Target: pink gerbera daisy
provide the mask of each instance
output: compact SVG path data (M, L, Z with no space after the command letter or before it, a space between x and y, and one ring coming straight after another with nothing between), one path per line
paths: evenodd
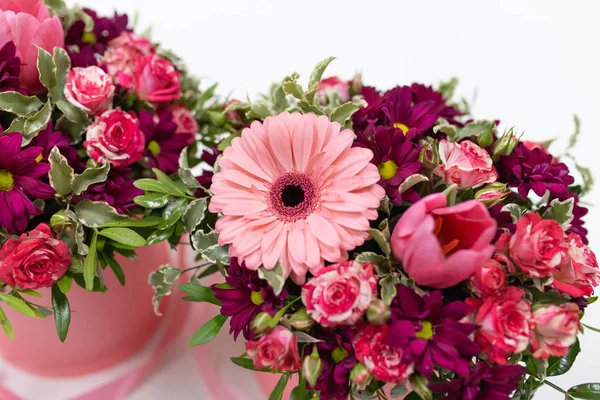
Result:
M323 116L282 113L273 117L267 117L263 123L255 121L225 150L219 163L220 171L214 175L211 189L214 194L210 203L210 212L224 214L216 223L220 245L229 244L229 256L238 258L250 269L258 269L261 265L270 270L280 261L286 277L290 275L299 284L303 283L307 271L316 272L324 266L324 261L337 262L347 259L347 252L362 244L368 236L369 221L377 218L377 208L385 193L383 188L376 184L380 177L377 169L370 161L374 154L367 148L352 148L354 133Z

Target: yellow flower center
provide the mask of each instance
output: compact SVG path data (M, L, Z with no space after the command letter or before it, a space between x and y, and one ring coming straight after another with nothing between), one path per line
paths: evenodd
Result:
M261 292L256 291L252 291L251 294L251 299L252 303L258 306L264 303L264 298L263 300Z
M394 128L402 130L405 136L407 132L408 132L409 128L408 126L402 123L394 123L393 126Z
M396 174L399 168L397 164L392 160L388 160L378 165L378 169L379 173L382 178L382 179L387 180L393 178Z
M43 159L43 154L40 154L40 156L39 154L37 158L36 156L36 162L38 162L38 163L42 161Z
M82 36L82 41L85 43L91 44L95 44L97 40L97 39L94 33L90 32L84 32Z
M160 145L155 141L153 140L149 142L148 146L148 150L155 156L159 155L160 153Z
M12 189L14 184L14 179L12 173L9 172L4 170L0 169L0 192L4 191L8 191Z
M432 338L433 336L433 331L431 322L427 321L423 321L422 325L422 329L418 332L416 333L416 337L421 338L428 340Z

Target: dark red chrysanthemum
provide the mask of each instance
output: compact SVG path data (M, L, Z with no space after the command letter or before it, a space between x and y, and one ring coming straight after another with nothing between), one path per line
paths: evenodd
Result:
M128 168L118 168L116 169L111 169L107 178L104 182L91 185L88 189L75 199L74 202L86 199L94 201L105 201L116 209L119 214L129 215L136 204L133 200L136 197L144 194L143 190L138 189L134 185L135 180L131 179L131 170Z
M221 315L230 316L230 333L234 334L235 341L241 332L246 340L252 339L251 323L259 312L266 312L272 316L282 307L284 301L288 294L284 289L278 296L274 294L273 290L265 280L259 278L257 271L252 271L246 268L243 263L239 264L236 258L232 258L225 284L211 286L216 298L221 301Z
M0 92L9 91L20 91L20 80L19 76L20 74L21 60L16 54L16 47L13 41L8 41L0 50Z
M431 101L420 103L413 103L413 95L410 87L404 86L402 87L397 87L385 93L383 101L382 110L385 114L388 120L388 124L396 128L400 129L406 134L410 129L414 129L418 135L423 133L433 127L439 116L435 111L437 106L435 102Z
M463 114L460 111L448 104L440 92L437 91L430 86L426 86L418 83L413 83L411 86L412 94L414 103L421 103L432 102L434 103L433 112L451 123L461 125L455 119Z
M172 119L172 112L167 110L158 115L153 114L145 110L141 110L139 114L139 128L145 134L146 152L150 167L159 169L168 175L177 171L179 167L178 162L181 151L189 144L189 135L176 133L177 125Z
M74 169L76 173L81 173L85 168L85 162L78 153L75 146L71 145L71 137L67 134L63 132L53 130L51 121L44 130L39 132L37 136L30 143L31 146L38 146L42 148L41 158L38 159L46 162L53 147L57 147L62 155L66 158L69 165Z

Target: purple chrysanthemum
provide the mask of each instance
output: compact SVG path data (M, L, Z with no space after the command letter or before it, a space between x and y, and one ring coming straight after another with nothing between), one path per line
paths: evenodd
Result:
M375 88L367 86L363 86L361 90L360 94L367 103L367 106L361 108L354 113L352 117L354 131L360 131L365 129L370 125L380 125L385 124L385 115L381 109L382 103L382 96Z
M520 196L524 199L526 199L531 189L537 195L541 197L549 190L552 198L564 198L572 196L567 187L574 182L574 178L570 175L568 167L563 163L556 163L552 155L538 148L528 149L524 144L520 143L511 155L502 157L497 167L501 182L505 182L512 187L516 187Z
M48 199L53 197L55 192L51 186L40 179L49 172L50 164L36 161L43 149L37 146L32 146L21 150L22 136L19 134L10 134L0 137L0 227L6 228L9 233L22 232L26 229L29 215L39 215L42 211L35 206L30 198L39 199Z
M497 233L494 242L499 238L502 233L509 233L513 234L516 230L516 225L513 221L511 214L507 211L501 211L505 205L501 203L492 207L488 209L491 217L496 220L497 224Z
M20 87L20 80L19 76L20 74L21 60L16 54L16 47L13 41L8 41L0 50L0 92L9 91L19 91Z
M433 112L442 118L454 124L457 124L456 117L461 116L461 112L450 105L447 104L441 93L435 90L430 86L426 86L418 83L414 83L411 85L412 95L412 99L415 104L419 103L434 102Z
M116 12L112 18L101 17L94 11L87 8L83 10L94 20L94 27L92 32L85 32L85 25L83 21L76 21L69 29L66 34L65 42L73 67L84 67L97 65L98 57L104 54L110 41L118 37L123 31L127 30L128 20L127 15L118 15Z
M418 173L424 169L424 165L419 160L420 146L411 141L416 132L413 128L405 134L402 130L397 128L380 126L376 128L371 124L363 131L356 131L357 137L354 147L362 147L370 149L373 153L372 163L378 167L381 179L378 183L385 189L387 194L394 204L399 205L403 200L413 203L419 200L419 194L412 188L401 194L398 187L410 176Z
M141 110L139 114L140 130L145 134L146 152L150 167L159 169L165 173L170 174L175 172L179 169L178 161L182 149L186 147L189 142L189 135L181 134L176 134L177 125L172 119L172 112L169 110L162 112L159 116L151 113L145 110Z
M398 293L391 306L392 315L390 320L391 332L390 345L404 348L405 362L414 362L416 368L423 376L430 377L434 371L434 367L438 366L464 376L468 375L472 358L479 353L480 349L468 336L478 328L477 325L460 322L470 311L470 307L462 301L455 301L444 305L441 291L435 291L421 298L412 288L400 284L397 288Z
M57 147L62 155L66 158L68 163L77 173L81 173L85 168L85 162L78 153L75 146L71 145L71 137L66 133L58 131L53 131L52 124L50 121L45 129L39 132L37 136L32 141L30 145L33 146L38 146L42 148L42 152L40 158L37 159L46 162L53 147Z
M211 288L214 292L217 299L221 301L221 315L230 316L230 333L234 334L235 341L241 332L246 340L252 339L251 323L259 312L265 312L272 316L282 307L287 294L284 289L277 297L267 281L259 278L258 272L247 269L243 263L239 264L236 258L232 258L225 285L212 285Z
M583 217L587 214L589 210L585 207L581 206L578 196L574 195L575 202L574 203L573 213L574 217L571 223L571 227L567 230L567 234L572 233L578 234L581 238L584 244L588 245L589 243L587 236L588 230L583 226L584 224Z
M135 179L131 179L131 170L127 168L119 168L115 169L111 169L106 181L89 186L88 189L74 200L76 202L85 199L95 201L105 201L116 209L119 214L129 215L136 204L133 200L136 196L144 195L144 191L139 189L134 186Z
M522 377L526 373L527 368L517 365L504 365L491 367L483 362L479 362L470 372L468 376L456 379L446 382L430 382L429 387L433 392L443 394L443 399L454 400L506 400L510 399L510 394L516 390Z
M411 129L415 130L418 135L432 128L439 116L435 111L436 103L432 101L420 103L413 103L413 96L411 88L407 86L393 88L384 94L382 109L388 120L388 124L394 127L402 130L405 134Z

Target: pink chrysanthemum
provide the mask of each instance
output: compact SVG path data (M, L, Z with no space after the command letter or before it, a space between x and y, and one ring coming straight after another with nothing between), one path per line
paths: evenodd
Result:
M210 212L224 214L216 223L220 245L230 244L229 255L241 259L249 269L256 269L261 265L270 270L280 261L286 277L290 274L297 283L303 283L308 270L314 273L324 266L324 261L337 262L346 260L348 251L363 243L368 236L369 220L377 218L377 208L385 193L382 187L376 184L379 179L377 168L369 162L374 155L366 148L351 148L354 137L352 130L341 130L340 125L323 116L282 113L265 119L264 123L254 122L224 152L220 162L220 171L214 175L211 189L214 194L210 203Z

